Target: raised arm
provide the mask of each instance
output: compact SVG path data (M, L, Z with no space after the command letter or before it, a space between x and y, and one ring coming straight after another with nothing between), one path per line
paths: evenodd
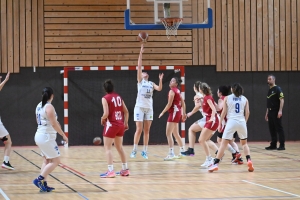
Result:
M140 83L142 79L142 55L144 51L143 47L143 43L142 42L140 52L138 60L138 64L137 75L137 79L138 83Z
M159 119L162 115L163 117L163 114L171 108L175 94L171 89L169 92L168 98L168 102L166 106L159 116Z
M7 81L9 80L10 72L8 72L5 78L5 80L0 83L0 91L1 91ZM0 82L1 80L2 76L1 78L0 76Z
M66 143L68 143L68 139L65 134L62 130L61 127L56 118L55 111L54 107L50 104L48 104L44 106L47 106L45 110L48 118L52 126L55 130L58 133L62 136Z
M164 74L162 73L160 74L159 75L159 85L157 86L154 82L154 89L158 91L161 91L162 89L162 81Z

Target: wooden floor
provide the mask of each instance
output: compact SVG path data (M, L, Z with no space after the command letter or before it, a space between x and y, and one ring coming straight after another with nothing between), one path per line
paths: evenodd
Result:
M199 169L205 158L199 143L196 147L196 156L173 161L162 161L167 154L169 148L165 145L155 145L149 147L149 160L145 160L139 155L134 159L129 159L129 167L132 174L128 177L119 177L108 179L100 179L99 174L107 170L103 146L91 146L60 148L62 154L60 167L56 168L49 179L48 184L56 188L56 192L48 193L39 193L38 189L32 184L32 180L37 177L42 160L37 147L14 147L11 157L11 164L15 167L15 171L0 169L0 199L22 200L27 199L60 199L78 200L87 199L141 199L300 199L300 142L291 142L286 144L287 151L267 151L263 148L269 143L250 143L251 154L255 169L254 173L248 173L246 165L234 165L230 164L231 156L228 152L216 173L208 173L206 169ZM115 170L119 170L121 166L117 153L114 149ZM125 150L129 158L132 146L125 146ZM179 151L178 146L175 151Z

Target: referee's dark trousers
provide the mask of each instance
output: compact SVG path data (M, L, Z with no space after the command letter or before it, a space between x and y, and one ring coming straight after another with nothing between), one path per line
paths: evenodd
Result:
M272 139L270 146L273 147L277 147L277 140L278 142L277 136L277 132L279 136L280 147L284 147L285 145L285 140L284 131L282 125L282 117L278 118L278 111L280 111L276 109L272 109L268 111L268 121L269 129L271 136L271 141Z

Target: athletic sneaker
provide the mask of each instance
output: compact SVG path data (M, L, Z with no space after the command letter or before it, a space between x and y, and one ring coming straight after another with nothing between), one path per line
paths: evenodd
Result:
M14 170L14 169L13 165L12 167L8 160L7 164L5 161L3 161L2 168L13 170Z
M208 170L209 172L218 171L218 164L213 164Z
M134 149L130 155L131 158L136 158L137 151L134 151Z
M254 170L253 164L251 160L249 159L247 162L248 167L248 171L251 172L255 171Z
M169 154L165 159L164 157L164 161L171 161L178 158L178 157L173 154Z
M146 151L142 151L141 154L143 158L148 159L148 155Z
M235 164L242 165L243 163L243 159L240 157L237 161L233 161L236 159L234 157L231 162L233 163L231 164Z
M188 150L184 152L182 152L180 153L184 156L194 156L195 155L194 150L195 149L189 148L188 149Z
M237 162L238 160L241 156L241 154L240 153L236 153L235 157L233 161L233 162Z
M207 168L212 166L214 162L214 158L209 159L211 160L207 159L205 161L201 166L203 168Z
M127 170L122 170L119 172L117 173L121 176L129 176L130 174L130 173L129 169L125 169Z
M106 173L100 174L100 177L103 178L114 178L116 175L114 171L107 171Z
M46 181L44 181L44 185L47 189L47 192L51 192L55 190L55 188L51 187L48 186ZM40 190L40 192L44 192L46 191Z
M45 181L44 180L40 180L37 178L33 180L33 184L34 184L39 188L41 192L47 192L47 188L44 184Z

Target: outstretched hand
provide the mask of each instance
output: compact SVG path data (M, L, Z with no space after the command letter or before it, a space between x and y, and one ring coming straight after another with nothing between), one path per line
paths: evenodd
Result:
M161 73L159 75L159 79L162 80L164 75L165 74Z
M161 118L162 117L164 113L160 113L159 117L157 118Z

